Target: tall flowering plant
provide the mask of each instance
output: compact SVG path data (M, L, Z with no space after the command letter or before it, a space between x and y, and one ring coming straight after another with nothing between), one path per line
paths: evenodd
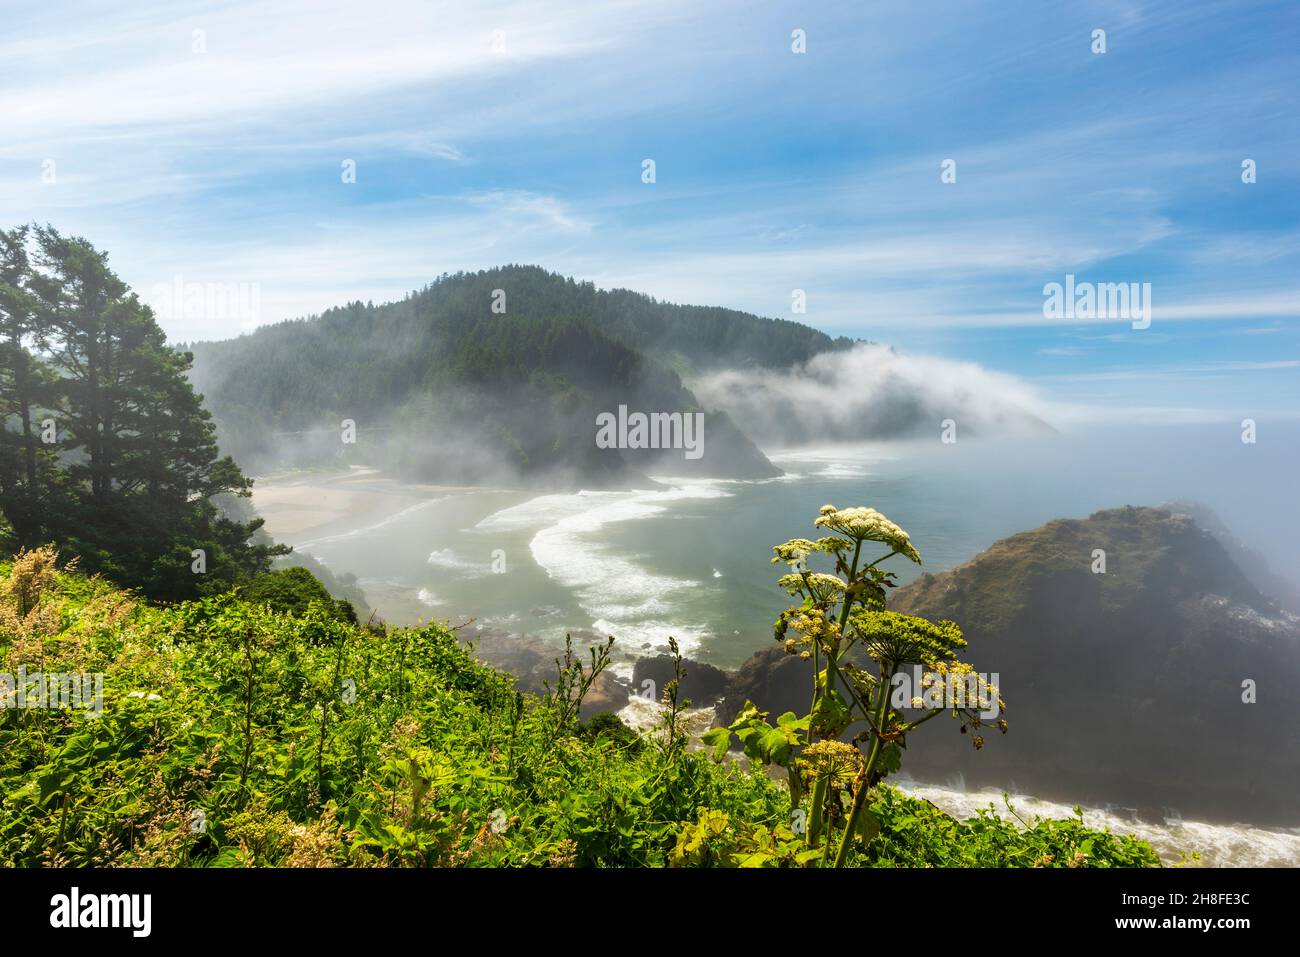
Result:
M933 717L946 712L959 721L977 749L984 745L979 729L995 713L997 729L1005 733L1004 702L995 688L958 657L967 645L957 625L886 611L886 590L896 584L896 575L881 566L898 555L918 564L922 561L906 532L875 509L860 507L840 509L826 504L814 524L827 534L817 539L793 539L775 547L772 561L789 567L777 583L797 600L776 619L775 635L787 652L812 662L813 684L809 713L801 718L789 712L770 725L767 715L749 702L729 727L710 730L704 737L719 761L725 756L734 733L751 759L786 767L797 816L806 821L805 839L810 852L800 858L843 867L855 841L869 842L878 829L867 807L871 790L889 774L899 769L907 735ZM925 669L919 694L899 698L906 682L894 679L917 665ZM813 562L832 568L828 572L814 569Z

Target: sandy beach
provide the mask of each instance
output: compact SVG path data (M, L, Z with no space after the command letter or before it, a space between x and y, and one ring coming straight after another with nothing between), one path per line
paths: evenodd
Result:
M308 471L285 473L256 478L251 502L265 521L265 529L275 540L297 544L359 526L382 521L412 506L437 496L473 491L469 487L425 485L401 482L384 476L376 468L353 466L336 472Z

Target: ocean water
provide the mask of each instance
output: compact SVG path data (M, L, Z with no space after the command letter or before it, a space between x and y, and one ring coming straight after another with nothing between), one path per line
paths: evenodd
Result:
M322 537L284 538L337 572L351 572L386 619L395 624L446 618L562 641L566 632L615 636L616 670L629 675L634 658L664 649L672 635L688 657L733 669L766 643L786 597L774 584L782 569L770 563L772 545L794 537L817 537L812 522L822 504L874 506L909 531L928 571L940 572L968 560L1000 538L1059 517L1083 517L1100 508L1194 500L1212 507L1239 538L1266 554L1276 572L1300 579L1300 529L1292 491L1300 457L1300 427L1271 422L1256 445L1243 445L1234 425L1127 429L1016 440L886 443L769 452L786 475L757 481L657 478L665 489L540 494L514 488L430 493L422 500ZM1300 838L1290 833L1171 822L1160 829L1162 854L1192 839L1227 863L1300 863ZM942 787L929 794L937 804L972 811L973 805L1001 804L1000 793L969 794L959 787ZM923 570L897 557L889 565L905 583Z
M561 638L567 628L610 634L627 658L662 648L672 634L689 655L722 667L733 668L766 642L784 597L774 584L780 570L770 564L772 545L796 536L816 536L812 522L820 505L871 505L907 529L924 560L924 570L940 572L968 560L1000 538L1059 517L1082 517L1100 508L1195 500L1213 507L1238 537L1265 553L1278 573L1300 578L1300 526L1292 488L1300 459L1300 429L1273 429L1257 446L1243 446L1235 429L1198 426L985 442L885 444L770 452L786 475L762 481L702 480L656 476L669 487L652 491L586 491L543 495L515 489L441 493L323 537L284 538L337 571L354 573L387 620L404 623L432 617L474 618L481 623ZM923 570L897 557L889 563L905 583Z

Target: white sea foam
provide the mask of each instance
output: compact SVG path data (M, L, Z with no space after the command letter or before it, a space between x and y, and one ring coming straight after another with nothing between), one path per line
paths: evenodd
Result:
M866 476L868 472L862 467L841 463L831 463L814 474L819 477L852 479Z
M451 548L433 550L426 559L428 564L437 568L457 573L463 576L477 576L489 573L491 567L486 563L480 563L471 561L458 556Z
M874 466L898 458L897 452L888 449L877 443L856 443L819 447L805 447L767 452L768 458L784 469L788 469L793 465L805 470L807 477L837 479L857 479L875 474ZM803 474L788 472L777 480L793 480L803 478Z
M769 460L783 468L793 465L827 465L840 464L865 465L896 460L901 457L897 449L877 443L847 443L835 445L791 448L765 452Z
M478 531L495 532L536 529L552 524L566 517L583 512L606 502L614 501L630 493L619 491L584 491L580 492L543 495L495 512L479 521L473 528Z
M436 597L432 592L425 588L420 588L417 593L417 599L426 606L431 607L436 607L445 604L445 601Z
M441 496L419 502L403 509L373 524L357 528L341 533L294 544L295 549L300 551L317 546L347 540L374 532L409 518L413 514L445 500L449 496Z
M700 478L666 475L649 476L652 480L662 484L677 487L705 487L722 488L730 486L762 485L795 481L801 478L800 474L786 473L781 475L757 479L717 478Z
M529 545L535 561L553 581L571 590L584 610L592 617L594 631L614 635L625 650L635 651L648 644L654 649L665 645L669 636L676 637L684 655L698 649L710 634L707 629L673 620L675 593L704 586L700 582L657 574L614 552L601 540L608 525L660 516L675 504L686 500L722 498L730 495L714 481L695 481L662 491L599 493L578 493L568 502L554 501L562 496L544 496L550 500L527 514L546 513L563 516L536 534Z
M1178 864L1184 854L1200 853L1200 866L1218 867L1300 867L1300 829L1276 829L1239 825L1220 825L1168 818L1162 823L1139 822L1101 809L1083 808L1085 824L1094 828L1108 828L1115 833L1135 836L1147 840L1166 864ZM1006 808L1001 791L990 789L970 790L899 782L900 789L911 795L929 800L946 812L960 819L974 817L979 809L991 807L999 817L1014 822L1015 818ZM1016 814L1031 824L1034 817L1061 818L1073 816L1073 807L1023 795L1012 795L1010 800Z
M628 703L617 712L621 720L630 727L644 733L651 732L652 734L660 729L666 710L661 702L647 698L640 694L634 693L629 696ZM715 708L710 706L701 708L688 708L680 715L681 727L690 737L693 746L698 746L699 736L709 729L715 719Z

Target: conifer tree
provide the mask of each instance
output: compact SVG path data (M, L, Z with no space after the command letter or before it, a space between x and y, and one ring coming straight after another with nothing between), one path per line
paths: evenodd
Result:
M52 482L41 488L41 476L48 476L52 449L42 447L41 437L43 414L51 405L54 393L54 375L31 353L31 347L39 347L43 334L36 301L30 289L31 269L27 246L29 230L26 226L0 232L0 419L13 422L14 428L0 430L0 493L6 500L5 514L13 530L17 545L33 547L41 543L42 511L48 510L56 490ZM48 501L40 502L43 490Z
M263 521L240 522L222 515L217 503L222 495L249 496L251 484L231 458L219 455L212 419L186 377L192 356L170 348L151 311L109 267L107 256L80 237L65 237L50 226L7 232L0 250L0 304L4 353L0 398L4 401L6 450L22 450L21 468L7 453L0 505L19 539L45 538L80 556L86 567L160 599L177 599L225 589L263 571L288 548L249 541ZM39 404L48 409L58 428L50 478L38 491L39 469L28 460L33 449L29 410ZM38 502L37 518L29 511L32 501Z

